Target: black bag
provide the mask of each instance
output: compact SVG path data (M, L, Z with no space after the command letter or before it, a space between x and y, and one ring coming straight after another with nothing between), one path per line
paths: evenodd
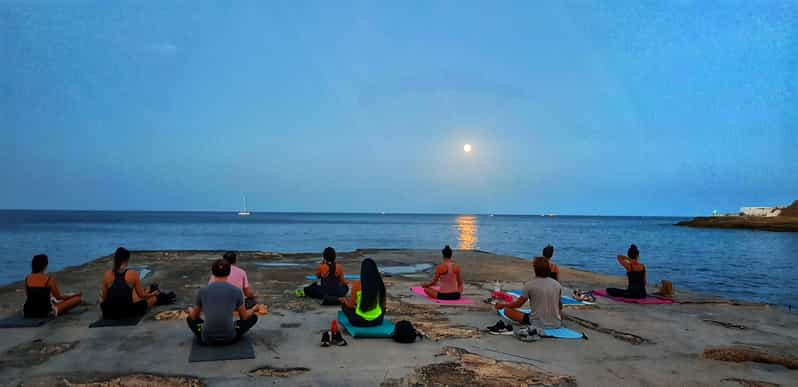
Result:
M394 331L392 337L396 342L403 343L411 343L415 342L416 338L422 336L413 326L409 321L403 320L396 323Z

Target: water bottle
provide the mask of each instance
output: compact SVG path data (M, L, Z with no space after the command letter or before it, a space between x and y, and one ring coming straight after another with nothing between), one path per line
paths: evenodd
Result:
M497 281L499 280L495 281L494 291L492 295L493 301L496 302L501 296L501 285L499 281Z

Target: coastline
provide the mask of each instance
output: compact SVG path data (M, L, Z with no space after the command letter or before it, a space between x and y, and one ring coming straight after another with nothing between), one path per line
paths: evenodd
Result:
M584 332L590 340L571 341L547 339L534 343L522 343L509 336L492 336L480 331L498 319L490 306L478 301L488 296L496 280L504 280L504 289L516 289L532 275L529 260L477 251L458 251L454 254L464 273L465 295L479 302L469 307L438 307L413 296L407 289L429 277L429 272L386 277L389 319L408 319L428 336L426 340L408 346L384 340L349 339L349 347L319 349L317 342L320 330L327 328L337 309L293 296L293 290L304 283L302 276L313 273L319 254L285 254L265 252L242 252L239 260L255 290L271 310L252 331L257 359L215 363L187 363L187 353L192 339L183 321L154 319L161 312L181 309L191 304L198 288L207 281L209 264L220 251L134 251L131 266L145 266L152 271L143 283L158 282L161 288L177 292L178 304L154 308L142 322L128 330L86 328L98 315L95 301L101 273L110 266L110 256L54 272L62 292L84 291L84 306L37 329L6 329L0 349L4 354L0 369L3 380L13 384L51 385L100 381L137 374L148 374L137 378L166 377L157 383L165 385L190 376L203 385L241 385L281 383L303 385L409 385L417 383L514 385L512 381L545 382L551 385L741 385L743 379L787 385L798 378L798 371L777 365L750 362L739 363L711 360L713 348L742 347L790 360L798 356L798 316L763 304L741 303L678 290L676 298L689 303L649 306L625 304L599 298L596 306L566 308L564 326ZM371 256L382 266L437 263L439 252L430 250L368 249L339 253L339 261L348 273L356 273L362 257ZM561 267L562 283L568 287L586 289L625 285L625 278ZM0 315L12 314L25 301L21 281L0 287ZM496 377L495 384L482 376L499 368L513 378ZM32 354L31 345L46 345ZM267 267L268 262L294 266Z
M697 217L691 220L680 221L674 225L679 226L683 226L701 228L733 229L744 229L779 232L798 232L798 217L777 216L773 217L737 216L716 216L712 217Z

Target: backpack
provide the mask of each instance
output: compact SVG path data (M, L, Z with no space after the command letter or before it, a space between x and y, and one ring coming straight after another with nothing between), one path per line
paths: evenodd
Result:
M409 321L403 320L396 323L394 331L392 335L393 340L400 343L411 343L415 342L416 338L422 336L413 326Z

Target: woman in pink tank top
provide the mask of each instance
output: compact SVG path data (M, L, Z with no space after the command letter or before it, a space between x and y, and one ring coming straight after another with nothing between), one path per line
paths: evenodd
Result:
M430 298L444 300L456 300L460 299L463 289L463 283L459 266L451 260L452 254L452 249L447 244L442 250L443 262L436 267L434 277L431 282L422 284L425 292ZM441 284L439 290L432 287L439 283Z

